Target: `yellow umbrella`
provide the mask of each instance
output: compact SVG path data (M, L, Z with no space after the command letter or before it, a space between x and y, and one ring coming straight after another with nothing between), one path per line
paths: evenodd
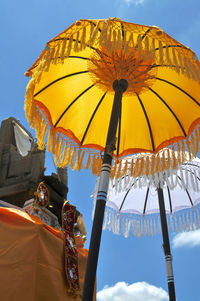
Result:
M115 18L104 20L79 20L52 40L48 42L45 49L26 75L32 76L26 91L25 110L27 118L31 126L36 129L39 147L44 147L44 140L48 130L48 148L55 156L56 164L62 167L69 165L73 168L80 170L83 165L85 153L89 154L85 168L92 168L93 173L99 174L101 169L101 177L97 204L91 239L83 300L92 300L92 294L87 292L93 290L100 238L112 158L116 159L111 170L111 176L120 176L126 173L127 163L122 169L121 159L130 154L144 152L143 156L134 156L131 165L131 175L135 176L152 174L170 167L174 168L185 161L185 150L189 152L190 159L197 154L199 148L200 134L199 130L200 116L200 66L197 57L191 50L175 40L155 26L145 26L126 22ZM172 161L169 152L170 147L173 155L176 147L179 156L172 155ZM103 166L101 152L104 152ZM89 267L94 266L92 273ZM166 146L168 150L161 150Z

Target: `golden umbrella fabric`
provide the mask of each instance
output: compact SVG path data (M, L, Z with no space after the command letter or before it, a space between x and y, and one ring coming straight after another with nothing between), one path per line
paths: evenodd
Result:
M125 174L127 166L122 168L121 159L130 154L143 152L146 159L136 155L133 159L131 173L135 176L152 174L170 167L174 168L185 161L185 149L189 152L191 158L196 155L199 149L200 133L200 65L195 53L165 33L158 27L141 25L125 22L115 18L104 20L78 20L62 33L48 42L43 52L26 74L31 77L26 91L25 108L26 116L31 126L35 128L40 149L45 146L45 138L48 134L48 148L55 156L56 164L63 168L70 164L72 169L91 168L94 174L99 174L101 167L101 154L105 149L106 139L114 97L113 82L122 78L128 81L128 89L123 93L121 110L118 123L116 149L114 153L115 162L120 163L112 165L111 176ZM169 148L178 150L179 155L170 157ZM166 164L166 157L170 158ZM168 149L162 150L166 145Z

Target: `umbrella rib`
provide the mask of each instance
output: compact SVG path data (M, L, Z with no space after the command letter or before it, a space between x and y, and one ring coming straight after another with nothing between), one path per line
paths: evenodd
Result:
M192 206L193 208L194 205L191 197L187 188L185 190L187 194L189 199ZM178 179L181 181L180 175L179 177L177 174Z
M87 73L90 71L86 70L85 71L81 71L74 73L63 76L53 81L46 86L44 87L35 94L34 93L34 97L36 96L52 85L56 83L61 80L65 79L69 77L81 74Z
M172 215L172 204L170 190L168 186L167 187L168 195L170 207L170 212Z
M122 201L121 205L119 209L119 213L121 211L124 204L127 196L130 191L135 184L138 180L138 177L127 191Z
M155 147L154 142L153 135L149 119L146 111L142 101L139 95L136 93L138 99L142 108L147 122L150 135L152 146L153 151L155 151Z
M166 80L161 78L155 77L155 79L162 81L170 85L171 85L179 90L185 94L190 98L199 106L200 106L200 104L197 100L184 90L178 86Z
M168 48L173 48L171 47L177 48L175 47L186 49L184 50L188 50L188 48L182 45L168 45ZM155 48L155 51L159 50L159 48ZM163 48L166 48L166 46L163 46Z
M151 30L153 28L149 28L143 35L141 38L143 40L146 36Z
M143 214L144 215L146 211L147 202L150 188L150 185L149 185L146 192L145 201L144 205Z
M98 109L101 104L107 93L108 92L105 92L98 103L90 119L85 131L82 139L80 143L82 145L86 136L87 133L94 117Z
M54 128L56 127L62 118L72 105L83 95L89 90L96 85L94 84L93 84L87 88L82 92L69 104L65 110L60 116L56 122L54 126Z
M179 125L185 137L188 135L186 133L183 126L178 118L174 112L170 107L165 101L156 91L149 87L147 88L158 97L164 104L172 114L175 118Z

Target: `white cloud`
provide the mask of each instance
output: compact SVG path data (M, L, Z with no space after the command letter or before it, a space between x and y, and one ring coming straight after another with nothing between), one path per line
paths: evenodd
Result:
M134 4L137 6L138 5L144 4L145 0L123 0L128 6L133 3Z
M169 299L167 292L161 288L151 285L145 282L138 282L131 284L130 285L124 282L119 282L114 285L115 286L110 287L106 286L102 290L97 293L97 301L151 301L165 301L169 300L168 297Z
M185 232L177 234L173 239L173 244L174 248L177 248L185 246L190 247L194 247L200 245L200 230L194 230L196 231Z

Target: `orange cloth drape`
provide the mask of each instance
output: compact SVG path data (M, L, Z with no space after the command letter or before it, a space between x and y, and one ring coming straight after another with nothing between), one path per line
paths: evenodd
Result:
M64 271L64 261L63 236L62 232L44 223L38 218L15 209L0 208L0 299L3 301L60 301L82 300L80 297L74 298L67 293ZM83 244L80 238L76 237L76 241L78 250L78 259L80 287L83 288L84 276L87 260L88 250L83 248Z

